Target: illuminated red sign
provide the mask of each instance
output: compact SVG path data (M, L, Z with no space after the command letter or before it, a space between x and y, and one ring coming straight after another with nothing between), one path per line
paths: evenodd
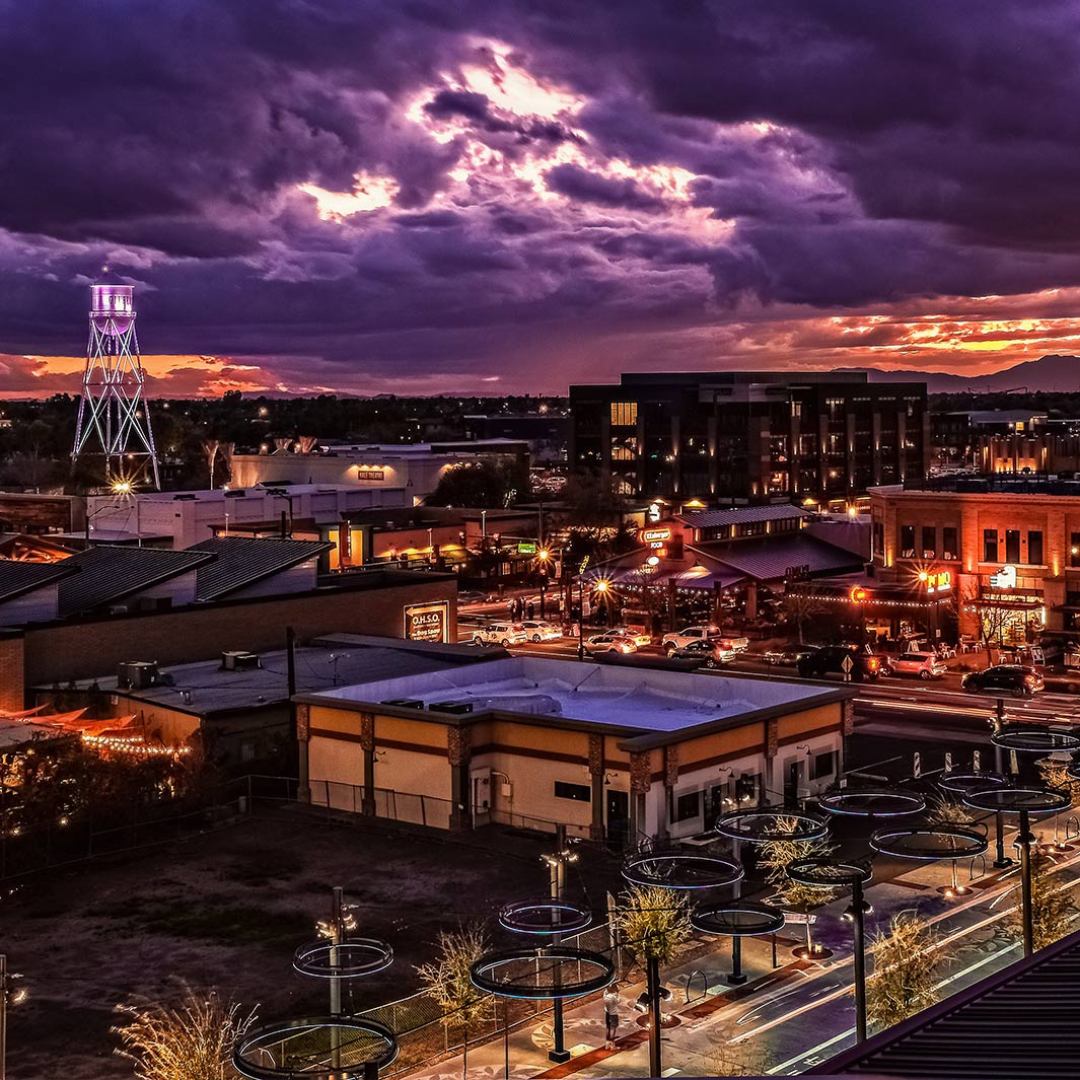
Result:
M667 527L663 528L642 529L641 536L642 542L653 547L658 547L662 545L671 538L671 529Z
M849 594L853 603L860 603L866 600L868 596L867 590L861 586L854 586Z

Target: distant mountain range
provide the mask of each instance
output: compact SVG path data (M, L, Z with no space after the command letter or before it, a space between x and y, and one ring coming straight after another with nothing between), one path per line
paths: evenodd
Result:
M871 382L892 381L926 381L929 393L984 393L1025 388L1028 392L1063 393L1080 393L1080 356L1054 354L1020 363L991 374L971 376L906 369L886 370L875 368L841 368L837 371L866 371Z

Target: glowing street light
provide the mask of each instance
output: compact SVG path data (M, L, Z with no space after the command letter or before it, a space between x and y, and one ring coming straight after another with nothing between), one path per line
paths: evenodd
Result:
M114 494L121 495L130 495L133 491L133 486L130 480L119 479L113 482L111 489Z

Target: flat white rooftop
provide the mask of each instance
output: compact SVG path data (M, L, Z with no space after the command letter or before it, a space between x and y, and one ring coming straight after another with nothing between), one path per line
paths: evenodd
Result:
M425 707L447 703L471 703L475 714L493 710L524 715L568 719L644 733L674 732L721 720L734 719L763 710L792 711L837 700L839 687L780 679L720 676L527 657L515 657L478 665L332 689L318 694L318 700L371 705L396 700L422 701Z

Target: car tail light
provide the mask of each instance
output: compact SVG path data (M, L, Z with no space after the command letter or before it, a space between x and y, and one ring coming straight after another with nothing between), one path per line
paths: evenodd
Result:
M869 662L869 669L872 671L876 671L878 668L878 660L872 657Z

